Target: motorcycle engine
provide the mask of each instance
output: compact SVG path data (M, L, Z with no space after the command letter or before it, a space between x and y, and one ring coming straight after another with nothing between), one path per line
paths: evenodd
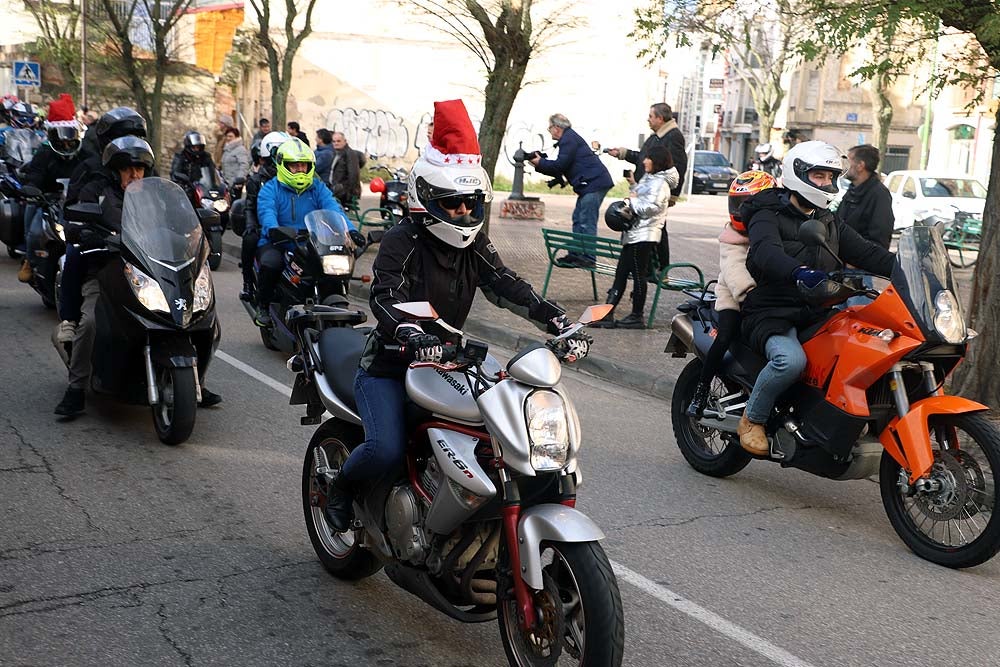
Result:
M385 512L388 536L395 554L400 560L417 563L422 563L426 556L428 545L422 529L424 509L417 501L409 485L403 484L395 487L387 497Z

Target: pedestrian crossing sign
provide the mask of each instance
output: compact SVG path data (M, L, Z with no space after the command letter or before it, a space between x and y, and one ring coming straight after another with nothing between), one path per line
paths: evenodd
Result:
M40 67L38 63L26 61L14 61L13 73L14 71L15 86L21 87L40 88L41 83L40 74Z

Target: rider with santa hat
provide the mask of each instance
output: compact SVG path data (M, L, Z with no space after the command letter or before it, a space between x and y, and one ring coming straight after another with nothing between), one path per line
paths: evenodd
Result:
M377 325L368 338L354 385L355 399L365 427L366 441L352 452L332 486L325 512L332 529L343 532L350 527L353 515L353 495L362 487L397 469L403 462L406 437L404 410L404 377L408 362L383 347L402 343L421 362L439 362L442 357L444 344L455 337L432 322L419 325L409 321L393 307L403 302L429 301L444 322L457 329L463 328L478 287L492 302L533 321L554 335L573 325L556 303L542 299L531 286L503 264L493 244L482 231L488 203L492 200L491 178L482 167L480 150L476 134L462 100L436 102L432 140L410 171L408 188L410 213L384 235L373 265L370 304ZM570 339L571 351L580 359L588 353L591 338L578 333Z

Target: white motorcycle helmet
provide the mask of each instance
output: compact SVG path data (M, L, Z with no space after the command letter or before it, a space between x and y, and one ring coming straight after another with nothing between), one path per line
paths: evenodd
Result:
M485 222L486 204L492 201L493 195L491 182L486 172L478 163L437 166L421 156L415 163L409 175L408 188L410 211L416 221L423 222L429 231L442 241L456 248L465 248L472 244ZM456 219L448 211L455 211L463 202L468 212Z
M755 148L755 152L758 157L759 161L765 161L773 156L773 146L769 143L764 143L759 145Z
M259 147L259 154L262 159L273 159L276 150L279 146L292 138L288 133L280 131L273 131L264 136L261 141Z
M838 193L837 179L844 171L843 159L841 153L834 146L822 141L813 140L800 143L794 146L785 154L782 165L782 186L792 191L817 208L827 209ZM833 177L830 185L822 187L816 185L808 177L809 172L815 170L824 170L833 172Z

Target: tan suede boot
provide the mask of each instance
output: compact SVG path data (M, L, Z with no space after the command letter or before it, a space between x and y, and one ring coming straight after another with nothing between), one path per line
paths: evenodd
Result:
M28 260L24 259L18 273L18 280L23 283L27 283L32 279L33 272Z
M757 456L769 456L770 449L764 426L750 421L744 414L737 427L737 433L739 436L741 446L748 452Z

